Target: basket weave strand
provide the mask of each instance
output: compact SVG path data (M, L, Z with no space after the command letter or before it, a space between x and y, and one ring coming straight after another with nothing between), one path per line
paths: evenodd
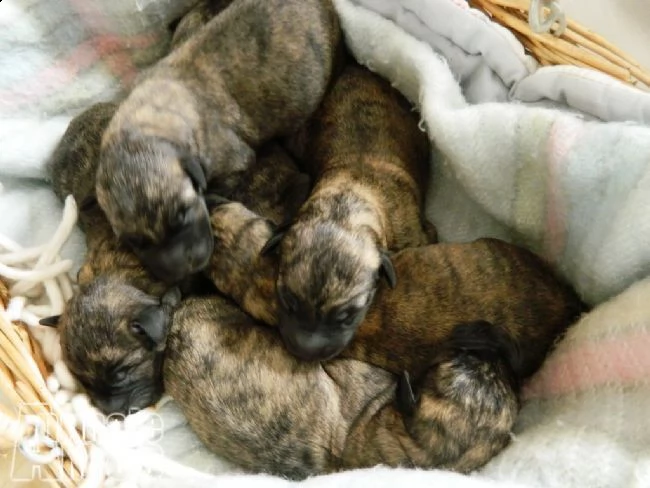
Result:
M650 86L650 73L643 69L638 62L602 37L594 33L574 20L567 18L567 28L558 36L551 33L537 33L532 30L528 21L531 0L468 0L469 4L485 13L494 21L511 30L531 55L543 66L562 65L570 65L598 70L631 85L646 89ZM543 9L548 13L548 8Z

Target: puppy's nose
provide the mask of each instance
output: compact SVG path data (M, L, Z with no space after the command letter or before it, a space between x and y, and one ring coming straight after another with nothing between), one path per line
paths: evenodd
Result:
M285 338L285 343L289 352L301 359L311 361L324 361L330 359L340 353L342 348L338 341L334 341L330 338L318 333L308 333L298 332L300 333L287 334Z
M117 414L125 415L128 414L129 408L130 406L128 401L122 396L108 396L110 397L93 398L93 402L100 411L106 415Z

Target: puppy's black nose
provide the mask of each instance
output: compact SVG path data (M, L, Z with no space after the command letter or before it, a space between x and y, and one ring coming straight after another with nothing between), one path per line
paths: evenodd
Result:
M103 414L108 415L114 414L121 415L128 415L130 406L128 400L128 399L120 395L112 396L91 399L95 405Z
M325 361L334 357L340 353L343 347L340 343L319 333L308 333L302 332L283 334L284 341L288 351L295 356L306 361Z

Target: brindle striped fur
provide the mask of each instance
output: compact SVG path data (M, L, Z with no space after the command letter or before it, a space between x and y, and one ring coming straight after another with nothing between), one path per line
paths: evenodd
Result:
M294 132L315 111L327 88L340 47L340 31L337 17L330 0L236 0L166 57L141 76L135 88L121 105L104 135L97 184L98 199L117 235L128 241L148 269L163 280L174 282L206 265L212 249L208 215L201 195L207 183L220 192L230 192L255 159L254 150L269 139Z
M404 97L385 80L358 65L350 64L336 81L317 112L306 128L288 143L312 177L315 185L310 196L279 244L281 258L277 285L281 306L280 330L296 353L308 358L325 359L361 321L374 292L382 263L388 252L426 244L435 238L425 231L433 226L425 224L422 209L428 176L430 145L426 135L418 127L418 117ZM298 343L297 336L318 333L329 338L321 350L309 355ZM352 306L357 311L349 326L343 326L338 317Z
M165 389L179 404L194 431L212 451L250 471L270 473L294 479L347 469L384 465L429 468L437 467L466 472L483 465L507 444L518 407L515 394L502 369L506 366L499 360L483 360L470 354L445 351L431 370L429 390L438 393L423 396L421 406L406 422L395 401L396 377L383 370L356 360L338 359L323 364L299 361L286 351L276 330L260 325L225 298L187 299L175 313L164 362Z
M391 409L376 415L367 427L361 422L358 437L350 436L348 455L357 452L389 464L406 462L416 466L432 466L469 472L485 463L508 443L509 430L517 414L518 384L538 369L554 342L582 311L582 304L573 290L556 277L550 268L531 252L495 239L481 239L463 244L440 244L406 249L394 255L394 265L401 279L394 290L381 283L371 308L351 343L337 358L325 363L325 369L343 359L352 359L362 371L369 364L397 374L407 371L412 378L416 396L412 405L400 406L401 421ZM274 287L277 275L278 256L258 254L274 231L274 224L236 202L221 204L212 210L211 221L215 234L219 235L212 262L218 263L210 277L220 291L232 298L243 310L267 324L277 325L279 312ZM471 349L488 348L493 334L503 338L493 360L487 360ZM472 337L459 341L453 338L458 325L477 321ZM406 428L411 440L393 436L402 428ZM409 442L415 442L423 449L417 454L410 451ZM407 451L410 461L397 461ZM455 341L460 347L450 350L449 343ZM357 374L351 366L346 374Z
M426 371L434 354L448 339L457 324L482 320L493 324L510 337L522 353L516 371L520 379L526 378L539 368L552 344L581 313L584 306L573 289L557 277L551 268L531 251L497 239L483 238L469 243L443 243L405 249L393 255L393 261L399 280L394 290L384 283L380 283L374 299L354 338L347 344L339 356L362 360L396 373L407 371L417 377ZM222 237L215 249L214 260L237 263L210 276L217 288L235 300L247 312L272 326L279 323L279 302L271 291L277 275L279 257L271 255L261 256L257 253L273 233L273 224L240 204L232 202L216 207L212 212L212 225Z
M256 309L254 316L268 322L275 319L277 311L267 305L275 303L275 281L261 276L251 280L239 274L259 270L263 272L273 269L272 259L261 255L259 251L275 228L292 217L307 198L309 187L309 178L299 170L289 155L277 143L269 143L259 154L254 168L243 178L240 187L230 196L236 203L216 206L211 212L211 225L215 240L215 247L206 274L220 291L230 296L240 297L245 302L244 309L250 311ZM256 288L257 283L264 286L260 289ZM258 219L258 214L266 216ZM271 315L265 315L270 309Z

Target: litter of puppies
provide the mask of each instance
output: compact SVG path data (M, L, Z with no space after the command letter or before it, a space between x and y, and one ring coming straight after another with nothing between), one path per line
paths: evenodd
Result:
M202 2L178 22L170 53L141 75L132 92L122 100L90 107L73 120L48 164L54 191L61 200L71 193L79 205L79 225L86 234L88 253L74 293L61 315L42 319L41 324L59 328L64 362L93 402L103 413L126 412L151 406L165 391L177 401L198 436L210 450L250 471L272 473L293 479L376 464L472 472L507 447L518 410L520 385L539 368L552 346L585 309L576 292L530 251L492 238L466 243L438 243L435 227L422 213L432 142L418 128L417 115L398 91L348 55L331 0L236 0Z

